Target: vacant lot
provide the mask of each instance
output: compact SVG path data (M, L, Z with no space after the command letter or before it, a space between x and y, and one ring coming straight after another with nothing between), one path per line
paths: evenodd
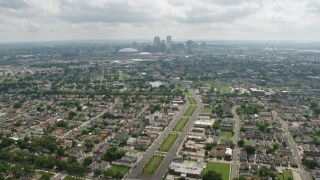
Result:
M161 145L158 150L158 151L167 152L169 151L174 143L178 137L178 135L176 134L169 134L162 144Z
M208 162L207 165L206 169L204 170L202 174L204 175L206 173L211 170L215 171L216 172L221 174L223 179L224 180L229 180L230 169L230 165L229 164L221 163Z
M188 117L183 117L183 119L182 117L173 129L173 131L182 131L187 123L189 119Z
M231 138L233 136L232 133L233 132L227 131L221 131L220 133L220 137L224 137Z
M162 162L164 158L163 156L159 156L156 155L152 156L150 160L148 162L144 167L141 172L144 174L149 175L151 175L155 173Z
M290 170L284 170L282 175L281 173L279 176L279 179L282 180L288 180L290 178L293 180L293 178L292 174Z
M123 177L127 174L130 168L124 166L112 165L107 171L108 174L112 176L118 175L118 174L122 176Z
M202 110L202 113L212 113L213 108L209 106L205 106Z

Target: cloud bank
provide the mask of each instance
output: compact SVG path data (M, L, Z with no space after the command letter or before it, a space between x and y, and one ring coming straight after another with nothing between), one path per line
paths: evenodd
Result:
M0 42L57 40L84 39L148 39L152 40L155 35L164 36L170 34L176 39L245 40L293 40L320 41L320 3L315 0L284 0L280 1L272 0L178 0L44 0L0 0Z

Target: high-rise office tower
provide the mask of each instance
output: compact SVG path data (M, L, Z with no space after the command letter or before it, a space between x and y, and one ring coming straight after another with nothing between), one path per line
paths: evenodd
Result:
M154 50L157 52L159 52L161 48L161 43L160 38L161 37L157 36L155 37L154 38Z
M137 42L133 42L132 44L132 48L137 49L138 47L138 43Z
M171 48L172 44L172 36L168 35L166 39L166 44L167 48Z
M160 49L162 53L165 53L166 51L166 44L165 40L162 40L161 43L161 49Z

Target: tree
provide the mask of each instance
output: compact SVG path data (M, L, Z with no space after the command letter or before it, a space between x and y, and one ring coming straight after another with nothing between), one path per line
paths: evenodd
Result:
M99 176L103 173L102 170L98 169L95 169L94 171L94 175L95 177Z
M216 172L212 170L209 171L202 176L202 180L223 180L222 177L222 175L221 174Z
M243 139L242 139L237 142L237 143L239 147L243 147L245 143Z
M16 142L12 139L10 138L3 138L0 144L0 148L4 148L8 147Z
M92 157L86 157L83 162L83 166L85 167L89 166L92 162L93 161Z
M104 157L104 160L109 161L113 161L119 159L125 155L125 151L123 150L118 150L118 147L114 146L113 146L109 148L106 153Z
M256 148L250 145L247 146L245 146L245 151L246 151L248 155L255 154L256 149L254 149Z
M59 120L56 124L57 127L67 127L68 124L64 121L62 119L60 122Z

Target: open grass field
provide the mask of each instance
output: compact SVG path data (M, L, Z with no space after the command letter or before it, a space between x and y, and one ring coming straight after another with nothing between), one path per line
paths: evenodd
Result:
M288 180L290 176L292 180L294 179L290 170L284 170L282 175L281 173L279 176L279 180Z
M141 172L144 174L149 175L151 175L155 173L162 162L164 158L165 157L161 156L153 155L146 165L144 167Z
M213 109L213 108L209 106L205 106L202 110L202 113L211 113Z
M184 115L185 116L191 116L197 107L198 106L190 106Z
M188 117L182 117L173 129L173 131L182 131L187 123L189 119Z
M213 80L207 80L203 82L209 85L214 88L215 88L221 92L224 93L231 93L232 89L228 86L221 83L219 83Z
M220 133L220 137L224 137L231 138L233 137L232 132L228 131L221 131Z
M158 151L167 152L169 151L174 143L178 137L178 135L176 134L169 134L162 144L161 145L158 150Z
M216 172L221 174L223 179L224 180L229 180L230 168L230 164L221 163L209 162L208 161L206 169L204 170L202 174L204 175L206 173L211 170L215 171Z
M130 168L125 166L113 165L106 171L109 173L114 175L119 174L123 175L121 176L123 177L127 174Z
M188 99L190 103L190 105L196 105L196 102L194 98L188 98Z

